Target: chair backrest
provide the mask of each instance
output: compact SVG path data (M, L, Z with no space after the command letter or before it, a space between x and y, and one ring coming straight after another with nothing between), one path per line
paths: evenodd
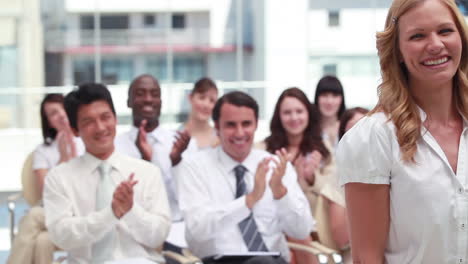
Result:
M38 191L37 184L37 180L33 172L32 166L33 158L33 153L31 152L27 157L23 164L22 173L21 171L22 190L23 196L28 204L31 206L37 205L37 203L42 199L42 194Z

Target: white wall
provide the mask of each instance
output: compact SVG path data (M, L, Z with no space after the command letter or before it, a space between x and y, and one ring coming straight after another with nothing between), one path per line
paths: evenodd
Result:
M377 87L380 82L380 71L377 54L375 36L377 31L383 30L387 11L387 9L342 9L340 12L340 25L336 27L328 27L328 10L311 10L308 17L310 26L309 31L309 54L310 58L309 73L309 88L307 92L312 101L313 100L317 83L322 76L322 69L324 64L336 64L337 68L337 75L344 86L347 107L360 106L371 108L377 103Z
M340 25L337 27L328 27L328 10L310 10L308 18L308 22L310 26L309 36L309 49L311 55L319 55L323 56L329 54L338 55L376 54L375 41L375 37L376 31L383 29L387 11L387 9L345 9L340 11Z
M281 0L263 0L261 4L257 3L254 7L254 16L258 15L259 11L264 13L259 16L263 17L263 23L257 25L255 34L259 34L257 39L263 37L262 45L254 42L254 52L264 53L258 57L263 57L263 61L255 60L258 64L253 67L264 67L264 77L268 87L266 102L266 116L269 121L274 106L279 95L284 89L294 85L302 88L306 85L308 60L307 55L307 18L308 2L305 0L298 0L294 1L294 5L286 4Z
M65 9L66 7L67 12L74 12L78 13L83 12L93 12L96 6L103 12L127 13L134 12L147 12L154 11L154 12L171 10L174 11L194 11L209 10L217 0L149 0L105 0L66 0Z

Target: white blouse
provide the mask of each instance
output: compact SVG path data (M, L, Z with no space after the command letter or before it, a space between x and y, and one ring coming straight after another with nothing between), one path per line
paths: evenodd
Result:
M341 140L337 152L337 160L339 171L340 184L355 182L374 184L390 184L390 223L389 238L385 254L386 263L467 263L468 243L468 194L467 190L468 172L467 164L468 138L468 124L465 117L459 146L457 172L454 173L442 149L427 129L422 127L421 132L422 138L418 140L414 163L403 162L393 123L382 113L376 113L359 121ZM420 109L421 120L426 120L426 114Z
M49 146L43 143L37 146L33 153L33 170L40 169L50 169L54 167L59 164L60 158L60 153L57 140L54 140ZM81 138L75 136L74 140L78 157L85 153L85 148Z

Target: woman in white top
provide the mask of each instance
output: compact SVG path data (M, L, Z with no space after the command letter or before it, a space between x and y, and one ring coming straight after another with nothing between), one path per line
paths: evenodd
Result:
M324 76L319 81L316 88L314 101L320 112L321 118L322 138L326 141L333 147L333 155L338 142L338 133L339 121L346 108L343 88L341 83L337 77L333 76Z
M205 148L213 147L219 144L219 140L214 128L210 123L210 121L213 109L218 96L218 90L216 84L209 78L205 77L198 80L195 84L189 96L189 101L191 105L191 110L187 122L180 127L171 154L171 156L179 157L174 159L179 159L182 154L186 155ZM189 140L195 141L189 144Z
M468 80L467 76L468 58L468 40L466 24L454 0L394 0L388 14L384 31L377 34L377 45L381 68L382 82L379 87L379 101L377 107L370 114L359 121L341 140L337 154L340 180L345 186L345 195L350 224L353 259L355 263L466 263L468 255L468 195L466 191L468 179L468 124L466 118L468 114Z
M196 141L198 149L209 147L212 147L218 144L218 138L213 127L210 123L212 112L216 101L218 97L218 90L216 85L210 78L204 77L196 82L189 96L189 101L191 105L191 111L188 119L184 126L191 136Z
M309 101L303 91L295 87L284 90L278 99L270 125L271 135L266 138L264 142L264 147L268 152L274 153L284 147L291 156L291 160L295 168L298 175L298 180L311 205L311 212L315 214L316 199L323 184L327 181L336 178L330 167L332 164L331 156L329 151L321 138L320 119L320 115L317 110ZM296 263L301 264L315 263L314 256L297 250L294 254ZM310 243L311 238L304 240L288 239L297 243L306 244Z
M81 139L75 138L71 130L67 116L64 108L63 101L64 98L62 94L49 94L44 97L40 108L43 142L36 148L33 154L33 172L37 179L37 187L42 194L44 179L49 169L61 163L69 160L84 152L84 147Z
M80 139L77 139L73 136L63 104L64 98L62 94L47 94L42 102L40 108L43 138L44 142L37 147L33 154L33 172L36 177L38 191L42 194L45 178L48 170L62 162L65 162L84 152L84 146ZM49 238L45 225L43 207L39 205L32 207L21 221L17 234L13 243L7 263L10 264L48 264L52 263L55 246Z

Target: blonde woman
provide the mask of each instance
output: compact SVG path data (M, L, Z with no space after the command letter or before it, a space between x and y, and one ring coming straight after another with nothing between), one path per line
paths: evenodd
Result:
M341 183L345 185L345 195L351 231L351 245L354 263L466 263L468 255L468 194L464 191L468 178L468 124L466 118L468 114L467 44L468 40L465 21L457 8L454 0L394 0L388 14L384 31L377 34L377 43L382 75L382 82L379 87L379 101L377 107L344 136L339 145L337 156Z

